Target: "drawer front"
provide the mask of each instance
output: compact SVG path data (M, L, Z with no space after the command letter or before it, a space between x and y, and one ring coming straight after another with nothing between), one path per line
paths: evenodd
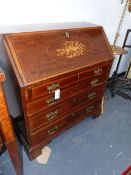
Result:
M77 110L79 111L76 111L65 117L54 122L50 124L45 127L42 128L35 132L30 135L31 145L33 146L40 143L41 142L45 142L45 143L49 141L56 136L62 132L66 129L72 126L76 123L88 116L95 115L96 115L100 114L101 106L101 102L100 100L93 104L89 104L84 106L80 109Z
M97 67L89 71L88 70L80 72L79 75L79 79L83 80L84 79L85 79L90 76L93 76L95 78L103 76L105 76L105 74L108 74L110 69L110 64L106 65L108 64L104 65L100 65Z
M62 90L64 91L61 91L61 97L60 101L61 100L74 96L81 94L81 93L91 89L94 88L98 87L98 89L100 85L104 82L105 82L106 78L105 76L101 77L96 77L98 78L91 77L87 80L82 81L75 84L68 88Z
M29 94L27 89L26 91L25 89L25 95L24 93L25 99L25 101L29 101L40 97L43 96L53 95L55 90L58 89L64 90L67 86L68 87L72 85L70 84L77 83L80 81L87 79L87 78L92 79L99 79L103 78L103 81L105 81L108 75L110 68L110 64L106 64L104 65L100 65L97 67L83 71L78 72L73 75L67 76L61 79L57 78L57 80L49 82L44 82L42 85L33 87L30 89L29 87Z
M26 119L28 119L29 127L30 132L34 132L33 131L38 129L43 126L50 123L59 118L69 111L73 108L74 108L74 99L72 98L67 101L56 106L56 105L52 107L48 110L45 110L35 115L27 117L29 118Z
M96 100L102 96L104 92L105 86L100 86L100 88L96 89L95 87L94 89L82 94L79 96L75 96L75 97L65 101L65 102L59 104L47 110L41 112L35 115L27 117L28 120L29 126L29 131L32 132L49 123L52 122L57 119L71 112L72 111L76 110L76 109L84 104L86 104L92 101L92 100Z
M93 88L99 87L105 79L105 77L101 77L97 78L91 77L91 78L85 81L83 81L74 85L71 86L71 87L64 89L60 92L60 97L59 99L55 99L55 92L53 95L49 95L48 97L38 99L38 100L28 103L27 104L27 115L32 115L41 111L42 110L49 108L53 105L55 105L60 103L66 100L67 99L68 99L77 95L81 94L81 93Z
M54 94L54 92L56 89L60 89L64 88L68 86L73 82L77 81L78 77L77 78L77 74L75 75L69 76L65 78L56 80L57 81L51 82L50 82L46 84L32 88L31 98L34 99L38 97L41 97L42 96Z

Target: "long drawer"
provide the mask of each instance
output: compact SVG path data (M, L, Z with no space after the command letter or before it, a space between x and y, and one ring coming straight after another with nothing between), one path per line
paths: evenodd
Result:
M84 104L90 103L90 102L95 100L95 102L98 98L102 97L104 93L105 87L106 86L102 85L98 88L91 89L91 90L81 94L82 95L76 96L74 97L69 99L64 102L57 105L53 106L47 110L42 111L35 115L30 116L27 118L29 125L29 131L31 132L38 129L39 128L54 121L55 120L63 116L81 106Z
M101 64L96 67L86 70L77 72L73 74L66 76L63 77L65 78L57 78L57 80L51 81L52 80L47 80L42 83L40 84L42 85L37 85L33 87L29 87L29 88L25 90L25 101L28 102L43 96L46 96L53 95L55 90L57 89L61 89L62 90L70 86L74 83L79 83L81 81L88 79L92 80L103 79L103 81L106 80L110 69L110 64L108 63L103 63L105 64ZM89 89L91 86L93 85L89 85Z
M55 93L52 95L51 93L49 96L41 98L32 102L28 103L27 104L27 109L26 109L28 117L29 116L35 114L41 111L42 110L49 108L53 105L55 105L61 103L63 101L72 97L88 90L96 87L99 88L100 85L105 81L106 77L104 76L100 77L98 77L94 79L94 77L89 78L89 79L73 85L68 88L63 89L60 93L60 97L59 99L55 99Z
M33 132L30 136L31 145L33 146L39 144L41 142L45 142L45 143L49 141L56 136L62 132L66 129L78 122L84 118L92 115L96 115L100 114L101 108L101 100L100 100L96 102L91 104L87 104L80 109L71 113L67 116L56 121L44 127L43 127L35 132Z

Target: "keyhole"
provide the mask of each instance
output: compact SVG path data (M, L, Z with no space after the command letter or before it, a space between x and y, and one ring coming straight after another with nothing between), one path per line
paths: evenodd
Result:
M69 32L65 32L65 37L69 39L70 37L70 36Z

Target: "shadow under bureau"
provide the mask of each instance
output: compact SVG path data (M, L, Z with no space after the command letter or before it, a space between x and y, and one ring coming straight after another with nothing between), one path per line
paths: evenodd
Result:
M55 137L65 130L89 116L98 116L101 112L101 105L105 90L107 81L112 63L113 57L110 47L102 27L86 23L64 23L47 30L35 32L29 32L6 34L4 37L4 41L7 52L8 52L10 64L14 78L13 80L18 94L18 100L19 106L22 112L21 116L15 119L16 130L23 144L28 155L31 160L41 154L41 149Z

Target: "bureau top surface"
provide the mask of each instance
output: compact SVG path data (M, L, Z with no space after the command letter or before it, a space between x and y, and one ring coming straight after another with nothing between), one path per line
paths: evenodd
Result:
M29 32L10 34L5 35L4 41L7 51L9 55L12 66L16 74L18 80L21 86L25 86L60 75L66 73L82 68L86 67L91 66L98 63L111 60L113 56L107 40L104 33L102 27L96 26L87 23L83 25L79 25L81 26L75 25L69 27L71 28L65 27L65 29L53 30L42 31L36 32Z

